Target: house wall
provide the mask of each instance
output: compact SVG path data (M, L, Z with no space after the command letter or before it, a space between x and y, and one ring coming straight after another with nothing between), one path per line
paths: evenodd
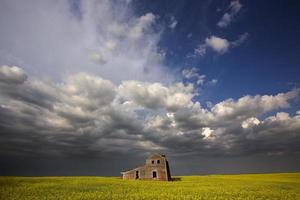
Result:
M135 171L133 170L125 172L121 173L123 174L123 178L124 180L135 179L135 173L134 175Z
M145 164L146 170L145 178L149 179L153 179L152 174L153 176L152 172L155 171L157 172L157 180L168 180L168 176L166 168L166 160L165 158L158 155L151 155L146 161L146 166ZM159 162L159 163L157 162L158 160Z
M130 179L136 179L136 171L138 171L139 177L138 179L158 180L162 180L166 181L170 180L170 174L166 158L163 156L158 155L154 154L156 155L152 155L146 160L146 164L145 165L134 169L129 171L123 172L123 179L127 180ZM156 171L157 178L153 178L153 171Z
M123 176L123 179L127 180L132 179L136 179L136 173L138 170L138 179L143 179L145 176L145 166L140 166L142 167L135 168L135 169L124 172L122 172Z

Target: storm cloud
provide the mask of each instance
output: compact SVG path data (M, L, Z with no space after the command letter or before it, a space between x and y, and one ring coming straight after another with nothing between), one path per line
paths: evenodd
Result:
M113 152L117 153L134 152L164 151L181 154L190 152L194 154L225 155L231 154L235 155L254 154L274 154L295 153L299 152L298 142L299 142L300 121L299 111L293 116L283 112L279 112L273 116L262 118L263 114L283 108L289 107L291 101L295 100L299 95L299 89L273 95L244 96L236 100L228 99L216 104L210 109L202 108L200 102L191 100L195 94L191 85L185 85L181 83L175 83L167 86L159 83L154 83L131 81L125 81L118 85L100 77L84 73L74 74L61 83L46 82L29 76L26 81L12 84L10 78L12 74L8 73L7 77L2 79L0 86L1 96L1 152L6 154L31 153L35 154L74 155L78 154L83 155L96 156L104 152ZM3 66L0 70L13 71L24 71L20 68ZM38 147L39 151L35 151Z
M233 169L237 172L244 171L233 165L235 161L247 169L243 162L250 163L254 159L265 160L288 159L292 160L300 154L300 111L291 114L287 111L294 103L299 101L299 88L291 88L287 91L280 91L270 94L245 95L238 98L227 98L206 108L201 101L201 88L219 80L209 78L193 67L184 69L180 75L164 63L166 53L159 44L164 29L159 22L160 16L149 12L137 16L129 1L35 1L26 2L4 0L0 2L0 158L0 170L4 174L23 174L36 175L53 174L57 175L72 174L96 174L113 175L127 167L140 164L148 152L164 152L173 162L176 173L209 173L214 165L227 166L227 172ZM248 33L238 45L231 42L207 40L207 46L220 53L225 53L230 46L238 46L248 37ZM300 166L294 165L285 167L290 170ZM205 168L198 169L202 163ZM230 9L235 9L233 4ZM218 168L217 172L223 172Z

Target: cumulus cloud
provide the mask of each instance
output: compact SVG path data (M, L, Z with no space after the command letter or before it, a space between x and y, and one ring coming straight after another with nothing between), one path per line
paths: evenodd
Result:
M168 87L163 86L161 83L146 83L135 81L125 81L120 85L119 90L120 92L125 98L135 102L137 104L147 108L154 109L164 108L168 110L176 110L182 107L189 106L192 102L191 100L193 96L193 86L189 84L185 86L181 82Z
M16 66L8 67L10 66L1 66L0 69L0 82L9 83L18 84L22 84L27 78L27 76L22 69Z
M258 119L254 117L251 117L247 119L242 122L241 126L246 129L247 128L252 127L256 125L260 124L260 123L259 119Z
M114 99L116 94L115 87L111 81L105 80L99 77L92 76L85 73L81 73L74 75L70 76L66 81L66 83L62 84L62 88L63 92L67 95L67 98L76 103L84 107L92 109L96 109L97 107L101 107L101 105L105 105L111 103Z
M213 50L217 52L223 54L221 53L225 53L228 49L229 47L229 43L228 40L214 36L209 37L211 38L206 38L205 42L207 46L211 48Z
M250 96L249 95L239 98L238 100L228 99L217 104L212 107L212 111L216 116L220 118L233 119L242 119L248 117L254 116L258 116L265 113L270 111L275 110L282 108L288 108L290 104L289 103L290 100L295 98L299 96L299 89L295 89L286 93L280 93L276 95L266 95L260 96L262 95Z
M300 124L300 120L299 113L291 117L288 113L282 112L278 112L274 116L270 116L265 119L258 124L258 120L253 120L256 121L253 125L248 127L244 129L244 133L246 137L246 141L243 142L246 143L252 140L255 144L255 147L251 147L245 150L249 153L265 151L269 155L282 155L290 153L299 153L299 147L295 144L299 142Z
M205 43L199 45L194 51L195 54L199 56L203 56L206 54L207 48L209 48L216 52L220 54L223 54L227 52L230 46L230 42L226 39L221 38L216 36L212 36L210 37L205 39Z
M237 40L232 41L228 41L227 39L215 36L212 36L205 39L205 42L199 45L198 46L198 47L194 49L194 55L203 56L206 54L208 48L219 54L223 54L229 51L230 48L234 48L239 46L245 42L248 39L249 35L248 33L242 33Z
M225 28L230 25L232 21L237 14L240 10L242 8L242 4L238 1L240 0L233 0L235 1L231 1L229 6L228 7L228 12L225 13L217 24L217 26L221 28Z
M203 129L202 127L202 133L201 133L204 137L205 140L209 140L214 138L213 135L213 133L214 131L208 127L204 127Z
M78 73L69 76L62 82L56 83L31 77L26 81L15 84L0 84L0 121L1 135L0 146L2 154L11 155L20 153L34 155L85 155L94 156L104 153L115 153L133 152L142 154L146 151L162 150L166 152L213 155L252 154L286 153L299 151L297 144L300 139L299 112L293 116L281 111L273 116L268 116L262 120L262 116L280 109L288 108L291 101L299 97L299 89L295 89L288 92L271 95L244 96L236 100L228 99L211 106L207 109L203 108L199 102L193 99L195 91L191 84L185 85L181 83L168 84L143 82L131 80L116 84L99 76L92 75L85 73ZM14 67L9 67L5 70L10 71Z
M69 77L66 81L59 84L49 84L42 82L38 85L32 80L28 80L22 84L5 86L1 84L1 96L0 100L1 108L1 128L3 131L2 137L4 142L17 136L22 142L15 144L21 152L27 149L22 147L22 143L28 143L28 148L40 144L35 144L36 140L45 145L43 148L46 153L49 147L51 149L47 144L56 146L56 151L62 153L72 153L78 147L82 153L89 151L95 152L108 150L105 145L105 140L109 140L113 141L116 137L115 143L120 145L124 140L124 144L133 143L130 145L134 147L136 142L142 143L143 139L139 136L139 125L135 120L135 116L123 109L121 105L115 105L116 91L116 86L109 81L102 79L103 78L80 73ZM34 143L30 142L30 138L33 134L36 139ZM140 144L136 148L145 148ZM89 148L87 149L83 148L86 144ZM85 135L83 141L81 142L83 135ZM97 146L100 142L103 146ZM65 148L66 144L70 148Z

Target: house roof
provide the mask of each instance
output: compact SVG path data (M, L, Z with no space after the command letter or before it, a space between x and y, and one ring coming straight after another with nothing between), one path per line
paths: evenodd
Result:
M133 171L139 170L141 168L145 167L145 165L141 165L143 166L139 166L129 170L120 172L121 174L126 173Z
M148 159L159 157L161 157L165 158L165 155L157 153L153 153L149 155Z

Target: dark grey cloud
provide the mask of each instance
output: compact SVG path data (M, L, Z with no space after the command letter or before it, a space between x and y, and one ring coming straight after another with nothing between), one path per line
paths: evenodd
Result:
M110 81L97 77L81 73L70 77L64 83L58 84L48 84L42 81L33 80L29 78L26 82L19 84L0 85L1 119L2 131L4 132L1 136L5 144L2 152L13 151L12 153L28 152L30 148L39 149L35 154L50 154L67 155L96 154L100 152L121 151L133 148L142 149L146 148L148 141L144 141L140 132L142 129L135 116L122 108L122 105L114 105L114 100L116 96L116 88Z
M80 73L68 77L62 83L55 83L30 77L25 81L16 83L4 82L0 83L0 141L1 157L29 158L28 159L47 157L51 159L96 159L111 155L130 155L138 158L145 156L145 152L161 151L174 156L176 160L186 156L214 157L259 156L290 156L299 154L300 130L300 122L299 111L293 117L284 112L279 112L275 115L260 119L263 114L290 106L290 101L296 99L299 95L299 89L295 89L288 92L271 95L244 96L237 100L229 99L213 105L210 110L202 108L199 102L192 101L193 93L193 88L182 84L164 85L156 83L148 83L136 81L124 82L118 86L98 76L94 76L84 73ZM21 71L21 68L4 67ZM128 166L129 162L125 162L123 166Z
M281 112L262 120L257 119L263 114L290 106L289 102L299 96L299 89L295 89L288 92L275 95L268 95L244 96L237 100L229 99L216 104L209 110L202 108L199 102L193 102L193 87L176 84L168 86L156 83L147 83L136 81L124 82L118 86L107 80L84 73L80 73L68 77L64 82L57 84L29 77L26 81L15 84L0 84L1 122L2 152L16 154L29 152L40 155L83 155L96 156L105 152L138 152L142 154L146 151L164 151L177 154L222 155L275 154L299 153L297 145L299 141L300 123L299 112L291 117L287 113ZM23 71L19 68L10 67L16 70ZM142 110L144 117L139 116ZM175 109L169 109L173 105Z

